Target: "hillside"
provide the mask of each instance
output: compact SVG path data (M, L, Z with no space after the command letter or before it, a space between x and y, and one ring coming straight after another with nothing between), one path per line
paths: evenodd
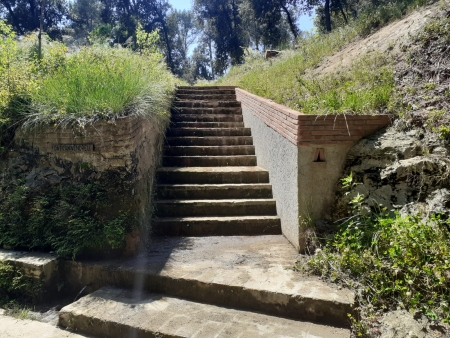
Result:
M386 113L399 114L403 108L398 105L397 95L401 86L396 75L409 54L411 48L419 42L411 38L417 37L429 23L441 19L444 26L445 8L448 8L448 1L431 4L411 13L405 17L382 28L367 37L363 37L357 23L338 29L327 35L311 35L300 40L296 49L283 51L280 57L267 61L256 52L248 52L247 61L244 65L233 67L227 75L216 82L222 85L236 85L248 91L305 113L316 114L341 113Z

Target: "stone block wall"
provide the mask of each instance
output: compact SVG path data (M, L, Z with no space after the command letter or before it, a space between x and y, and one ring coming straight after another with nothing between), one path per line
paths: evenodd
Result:
M165 130L164 121L130 117L113 121L99 121L92 125L88 125L83 128L77 126L61 127L48 126L30 130L18 129L14 138L15 145L5 170L21 170L26 176L26 184L30 187L43 187L62 184L66 181L93 182L100 182L108 195L109 208L102 211L106 218L124 212L132 215L140 226L139 230L128 235L127 244L123 254L131 255L136 253L150 225L152 214L152 204L153 182L156 170L160 163Z
M241 102L246 126L252 129L258 164L269 171L278 213L281 217L283 233L300 252L305 248L308 229L313 226L315 222L325 219L330 215L334 200L336 184L343 172L344 163L349 150L358 141L389 125L391 121L389 115L306 115L274 102L236 88L237 100Z

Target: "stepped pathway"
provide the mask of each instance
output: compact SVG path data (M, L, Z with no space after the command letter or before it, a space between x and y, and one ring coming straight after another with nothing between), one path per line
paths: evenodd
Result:
M354 296L352 292L327 285L316 278L304 276L292 269L298 253L282 235L267 171L258 167L250 130L244 127L241 108L232 87L181 87L178 91L172 126L167 136L162 168L157 173L156 199L157 213L152 225L154 236L148 250L133 259L92 262L65 262L66 279L76 288L87 286L89 294L61 310L59 324L90 336L114 338L125 337L268 337L348 338L350 334L347 314L353 312Z
M269 183L269 173L258 166L250 128L244 127L241 105L236 99L234 87L195 87L179 89L172 114L173 118L172 126L167 135L167 142L164 150L163 167L157 173L156 218L153 223L153 230L155 235L182 236L244 235L262 235L281 234L280 220L276 213L276 204L272 197L272 189Z

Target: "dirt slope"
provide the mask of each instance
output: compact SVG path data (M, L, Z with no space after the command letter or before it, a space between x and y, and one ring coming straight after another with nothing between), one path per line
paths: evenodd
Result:
M426 24L433 18L437 16L444 3L435 3L412 13L404 18L386 26L376 32L365 38L355 42L349 45L341 51L327 58L316 68L307 72L307 75L313 78L327 74L338 70L347 68L354 62L365 54L375 51L381 53L394 53L400 50L401 46L409 41L410 37L421 31ZM450 1L445 1L450 7Z

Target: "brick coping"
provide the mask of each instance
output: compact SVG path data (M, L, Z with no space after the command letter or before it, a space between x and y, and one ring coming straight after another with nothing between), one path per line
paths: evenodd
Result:
M236 94L237 100L241 102L243 110L249 111L253 115L257 117L261 120L268 126L290 141L292 143L300 146L314 144L354 144L363 138L368 136L390 125L392 119L391 115L384 114L380 115L348 115L342 114L336 115L308 115L294 110L265 98L263 98L236 87Z

